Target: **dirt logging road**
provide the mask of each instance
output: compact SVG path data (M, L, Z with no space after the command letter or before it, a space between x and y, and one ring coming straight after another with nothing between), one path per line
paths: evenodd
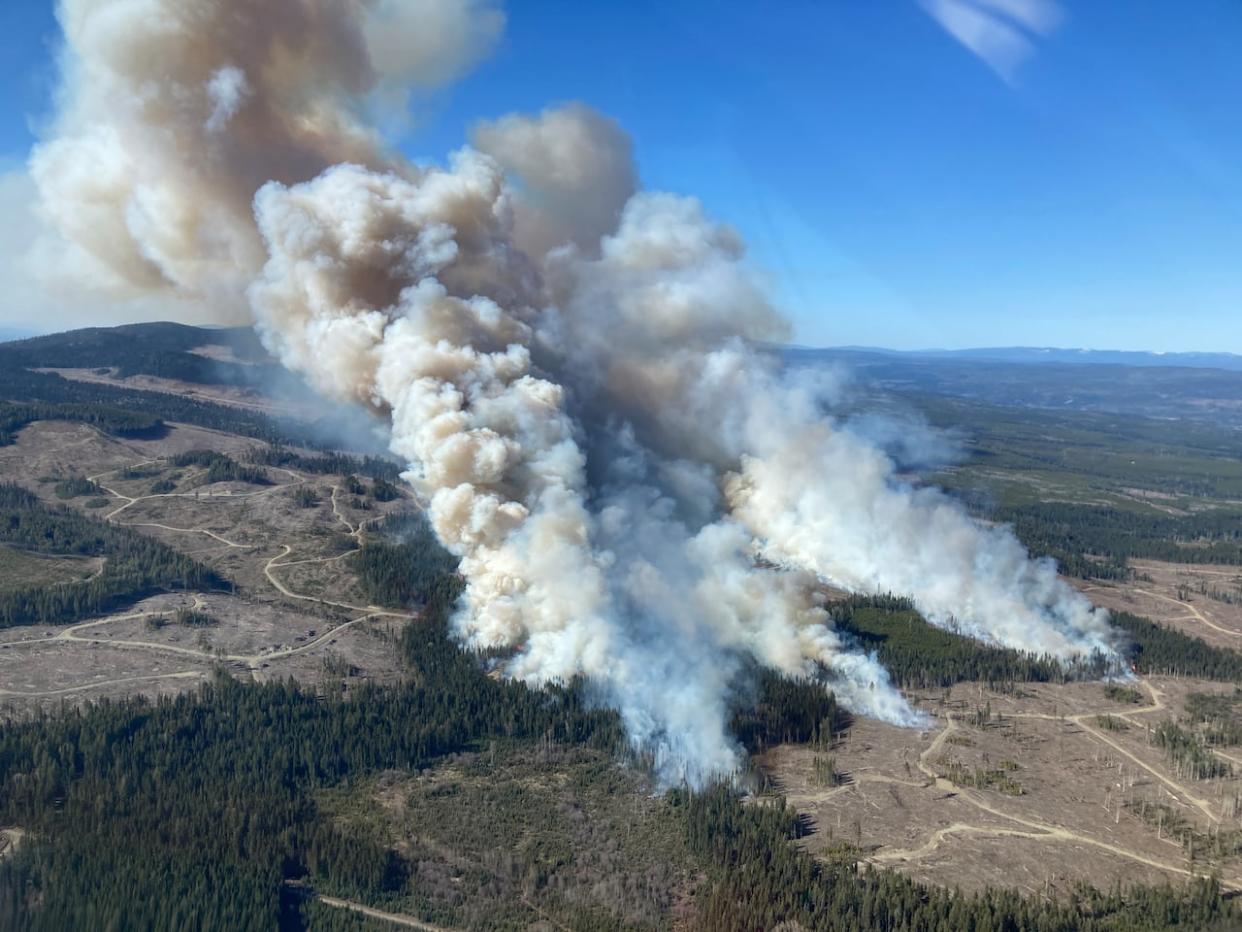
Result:
M129 612L72 625L48 637L30 638L8 642L7 647L20 650L38 650L73 644L178 656L212 664L223 662L240 664L253 672L272 661L284 659L326 645L351 628L378 618L415 619L417 614L324 598L293 590L278 577L276 571L282 567L335 562L358 551L367 522L352 524L341 511L337 499L341 487L333 484L331 501L334 517L347 528L357 547L337 555L285 561L295 551L292 543L277 540L278 554L265 558L256 552L254 558L268 584L284 599L330 607L357 615L333 626L301 645L251 653L229 653L143 640L91 636L90 630L129 620L164 616L166 611ZM88 478L123 504L106 514L104 519L125 527L158 529L178 534L204 535L235 551L258 551L258 546L234 541L206 527L185 527L150 521L124 522L122 513L138 503L154 499L193 498L198 502L232 504L275 493L306 482L307 478L285 467L279 467L291 480L259 491L201 496L192 492L170 493L135 496L125 494L101 482L106 476L159 461L147 458L123 467L116 467ZM0 697L35 699L74 694L114 686L151 684L159 681L205 679L210 673L198 669L98 680L44 691L22 691L0 686ZM202 595L194 595L193 611L203 609Z
M321 895L315 896L319 902L331 907L343 909L380 921L389 923L397 927L421 930L425 932L462 932L457 930L424 922L413 917L400 914L386 912L347 900Z
M935 852L954 835L1028 838L1043 841L1058 841L1090 846L1169 873L1186 877L1206 876L1207 871L1198 871L1050 823L1009 813L984 800L976 791L952 781L937 773L930 763L942 753L944 746L958 729L957 719L951 712L946 718L944 727L918 758L917 766L936 789L949 793L990 815L1018 825L1021 829L975 825L959 821L934 831L924 843L914 848L882 850L868 859L879 864L919 859ZM1225 818L1216 812L1209 801L1194 794L1183 784L1167 776L1143 761L1086 721L1102 713L1093 711L1065 717L1041 713L1009 712L1008 717L1071 722L1092 738L1124 756L1200 811L1216 826ZM1141 708L1124 711L1109 710L1109 714L1123 719L1164 710L1163 694L1145 679L1141 684L1150 695L1151 703ZM1242 893L1242 876L1221 876L1221 888L1230 893Z
M217 523L224 533L201 526L179 526L140 518L130 524L134 506L150 500L195 498L200 503L225 505L245 503L311 481L293 470L280 467L290 480L259 491L202 494L187 492L129 496L103 482L110 475L159 461L145 458L129 466L112 469L89 478L119 503L103 517L123 527L158 529L174 534L202 535L229 549L232 558L254 563L256 584L266 584L283 601L323 606L351 616L333 613L337 623L303 643L248 653L223 651L143 640L98 636L99 627L168 613L154 611L128 612L69 626L51 636L7 642L10 649L31 650L68 644L153 653L192 659L198 664L235 663L254 673L271 662L325 646L350 629L378 618L415 619L415 614L328 598L295 589L280 575L283 568L332 563L346 558L362 548L366 526L384 517L354 522L341 507L342 486L331 484L330 512L354 546L331 556L296 556L297 540L263 539L261 543L242 543L225 535L245 536ZM1006 811L999 799L944 777L933 765L961 730L954 712L946 712L941 729L916 759L923 781L862 773L853 781L816 796L816 801L850 793L869 783L889 783L950 794L977 810L989 824L975 824L968 811L944 817L947 822L898 847L876 849L866 860L883 865L921 860L964 837L1011 838L1086 846L1181 878L1204 876L1209 868L1196 869L1194 861L1176 862L1160 856L1161 848L1151 853L1130 848L1123 840L1107 840L1040 818ZM1113 707L1067 715L1013 711L1007 717L1069 723L1077 727L1086 739L1122 758L1162 785L1171 797L1200 813L1216 829L1229 821L1222 801L1219 807L1182 781L1147 762L1099 727L1097 719L1104 714L1126 722L1167 709L1163 693L1147 679L1138 680L1150 701L1143 707L1119 710ZM48 698L108 687L145 685L161 681L191 681L209 676L210 667L112 678L30 693L0 686L0 697ZM326 906L349 911L396 927L441 932L457 932L402 914L390 913L343 899L319 895L314 898ZM1156 592L1136 591L1183 607L1187 619L1238 638L1242 634L1218 625L1191 604ZM10 854L22 840L20 829L0 829L0 858ZM1242 892L1242 875L1221 876L1221 888L1232 893ZM1242 759L1213 747L1212 753L1242 767ZM203 608L202 596L194 595L194 610Z

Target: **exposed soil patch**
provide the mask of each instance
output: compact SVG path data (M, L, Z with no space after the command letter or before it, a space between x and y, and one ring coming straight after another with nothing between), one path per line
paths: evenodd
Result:
M1231 776L1207 780L1185 779L1150 737L1159 723L1179 718L1189 692L1232 693L1231 686L1191 680L1154 678L1140 683L1140 703L1108 698L1101 683L1025 686L1018 695L998 693L972 683L921 696L921 706L934 720L922 733L860 718L831 755L843 785L825 786L811 749L785 746L768 751L762 759L788 800L811 819L816 830L802 842L812 852L826 854L844 845L860 848L865 858L926 881L974 889L1000 884L1032 892L1068 893L1083 878L1102 888L1115 883L1179 881L1218 870L1226 887L1242 890L1242 859L1191 854L1183 844L1138 814L1144 804L1149 815L1162 807L1206 836L1240 828L1235 800L1242 791L1242 767Z
M242 459L256 441L198 428L175 426L159 441L119 441L82 424L38 421L21 431L15 444L0 449L0 471L50 501L57 501L52 485L66 476L89 478L101 488L106 506L90 511L94 516L138 530L210 565L231 583L231 592L167 592L109 616L66 627L46 626L0 630L0 707L19 712L75 701L139 694L153 696L194 688L218 669L257 680L291 677L325 690L346 691L362 681L389 681L401 675L396 646L398 629L412 614L380 609L360 598L346 557L360 546L361 527L413 505L405 497L382 504L343 494L344 476L311 475L277 466L266 470L271 486L239 482L201 483L202 468L171 466L167 458L187 450L214 449ZM24 581L88 577L103 561L49 558L0 547L0 588L11 575Z
M1177 629L1215 646L1242 649L1242 567L1181 564L1144 560L1131 560L1130 564L1137 578L1121 582L1071 580L1074 584L1097 604L1110 609L1139 615Z

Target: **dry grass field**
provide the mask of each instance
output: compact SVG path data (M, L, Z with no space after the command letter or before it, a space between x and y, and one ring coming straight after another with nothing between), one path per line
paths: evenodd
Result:
M1235 771L1231 776L1199 780L1180 772L1150 737L1159 723L1180 716L1188 693L1234 693L1231 685L1161 677L1125 684L1137 693L1138 703L1108 698L1103 684L1029 685L1015 694L993 692L975 683L916 696L929 719L925 731L904 729L860 718L830 753L785 745L767 752L762 760L791 804L808 816L816 829L804 842L812 852L829 852L843 845L858 849L865 861L898 869L925 881L973 890L992 885L1013 886L1028 892L1067 892L1082 879L1105 888L1117 883L1174 881L1217 873L1228 890L1242 890L1242 831L1237 802L1242 790L1242 749L1215 751ZM839 786L822 777L824 757L831 757ZM1233 854L1223 857L1210 850L1209 839L1221 839Z
M14 445L0 448L0 475L59 505L53 485L65 477L89 477L104 490L106 505L84 496L66 503L94 516L147 533L215 568L235 585L231 592L191 592L157 595L118 613L66 627L21 627L0 631L0 708L18 712L75 701L140 694L152 696L193 688L217 669L256 680L289 677L330 689L341 689L363 680L386 680L398 674L394 631L409 615L368 604L359 595L343 558L357 549L364 524L415 506L407 499L373 504L361 512L341 490L342 476L306 474L282 467L266 469L269 486L234 482L203 484L201 467L172 467L165 458L194 449L212 449L240 457L257 441L177 424L161 440L118 441L82 424L38 421L23 430ZM17 582L52 582L91 575L103 560L57 559L0 547L0 587ZM308 507L294 499L294 489L314 488L318 504ZM172 491L150 492L155 483L166 483ZM192 609L193 625L178 619Z
M1242 649L1242 567L1192 565L1143 560L1132 560L1135 579L1117 583L1077 581L1079 588L1097 604L1112 610L1127 611L1178 629L1215 646Z

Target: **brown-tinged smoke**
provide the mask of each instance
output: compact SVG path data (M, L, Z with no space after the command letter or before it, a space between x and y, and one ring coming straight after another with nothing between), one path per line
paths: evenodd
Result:
M53 133L31 159L44 207L76 260L100 282L196 301L226 320L245 308L274 352L326 396L367 404L391 422L391 442L445 546L460 556L468 585L454 624L468 645L510 648L503 672L536 684L584 675L600 700L619 708L634 743L654 755L666 780L701 781L736 768L738 751L727 729L731 691L748 663L823 679L851 708L899 723L918 721L874 659L841 642L817 594L824 580L858 591L907 593L933 622L959 626L986 640L1063 657L1114 649L1106 617L1058 580L1050 563L1032 561L1007 529L982 529L939 492L903 485L888 457L831 414L831 390L811 377L789 375L765 347L788 337L788 326L750 274L741 240L689 198L639 190L629 139L614 121L576 104L481 124L442 169L415 167L385 145L372 120L412 83L449 79L496 42L503 14L485 2L336 0L63 0L59 11L67 37L61 110Z

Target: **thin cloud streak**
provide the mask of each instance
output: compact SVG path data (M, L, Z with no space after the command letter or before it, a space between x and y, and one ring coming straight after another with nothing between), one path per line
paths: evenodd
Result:
M1014 84L1020 69L1036 52L1035 38L1051 36L1063 21L1063 12L1055 0L919 0L920 6L953 38L982 61L1007 83Z

